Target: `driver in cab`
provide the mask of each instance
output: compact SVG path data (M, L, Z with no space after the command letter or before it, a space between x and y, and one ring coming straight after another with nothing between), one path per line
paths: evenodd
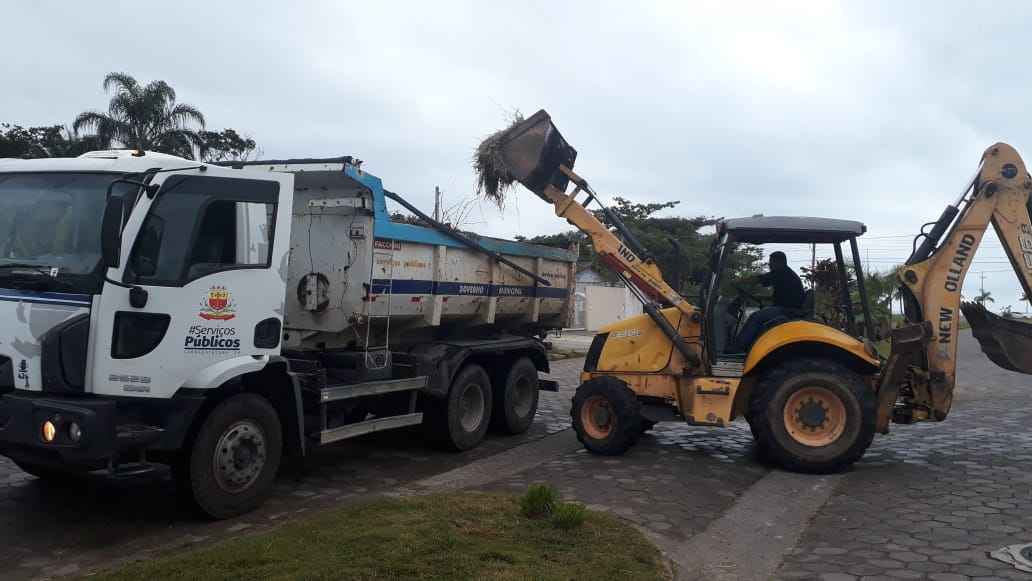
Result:
M769 255L769 272L747 280L749 282L756 282L773 289L772 299L773 305L762 308L751 315L742 327L735 342L727 350L733 353L744 353L748 351L768 322L779 317L794 316L804 305L804 292L802 283L799 277L787 264L787 257L783 252L775 251Z

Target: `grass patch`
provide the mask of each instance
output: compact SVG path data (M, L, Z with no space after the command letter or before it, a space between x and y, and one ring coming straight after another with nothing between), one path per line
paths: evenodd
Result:
M270 532L227 540L203 549L182 552L134 563L113 571L100 572L90 578L111 581L145 579L149 581L215 579L237 580L350 579L362 580L413 579L534 579L647 580L668 578L658 550L635 529L613 517L583 509L583 524L575 530L562 530L548 520L522 517L519 499L509 496L478 494L420 496L403 500L385 499L329 512L312 518L292 522Z
M555 508L558 502L558 494L552 486L545 484L534 484L529 487L527 492L520 500L521 514L526 517L531 518L537 518L550 515Z
M556 528L564 530L571 530L582 526L587 516L587 509L582 505L574 503L565 503L556 507L551 516L551 522Z

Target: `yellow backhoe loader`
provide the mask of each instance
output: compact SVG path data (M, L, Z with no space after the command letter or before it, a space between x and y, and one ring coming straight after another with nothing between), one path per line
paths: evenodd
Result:
M997 365L1032 374L1032 331L1022 323L1000 318L975 305L960 303L962 283L988 224L993 224L1027 295L1032 291L1032 227L1028 202L1032 181L1017 151L1002 142L990 147L960 198L916 235L913 253L897 274L905 301L905 324L891 331L891 350L885 357L876 350L857 242L866 229L860 222L806 217L758 217L723 220L718 225L700 307L693 305L666 283L654 260L614 213L603 205L586 180L572 171L577 152L564 139L544 110L491 138L509 175L555 208L555 214L587 234L599 256L643 303L643 314L609 325L593 338L570 414L579 439L590 452L610 455L624 453L657 421L682 420L694 425L725 426L740 415L748 421L762 454L789 469L810 472L836 471L861 458L876 432L887 433L890 424L945 420L950 410L955 381L959 312L962 308L985 352ZM736 296L720 296L734 244L829 244L834 250L842 295L837 306L843 324L832 325L815 316L811 294L797 312L771 320L745 354L728 353L725 348L742 323L743 303L760 301L740 286ZM854 305L843 247L851 254L859 303ZM587 209L595 202L615 233Z

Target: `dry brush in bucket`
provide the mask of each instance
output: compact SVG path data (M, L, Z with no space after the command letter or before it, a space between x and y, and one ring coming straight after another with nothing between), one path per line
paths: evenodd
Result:
M473 166L477 179L476 192L478 196L489 200L500 208L504 207L507 193L516 180L506 164L502 154L502 144L504 136L513 128L524 120L523 115L517 111L513 115L511 123L507 128L497 131L486 138L479 144L474 153L473 160Z

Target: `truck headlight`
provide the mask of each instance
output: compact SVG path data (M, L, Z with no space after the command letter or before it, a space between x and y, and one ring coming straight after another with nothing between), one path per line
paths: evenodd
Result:
M57 431L56 426L52 420L47 420L42 423L41 432L42 437L44 442L48 443L53 442L56 437Z

